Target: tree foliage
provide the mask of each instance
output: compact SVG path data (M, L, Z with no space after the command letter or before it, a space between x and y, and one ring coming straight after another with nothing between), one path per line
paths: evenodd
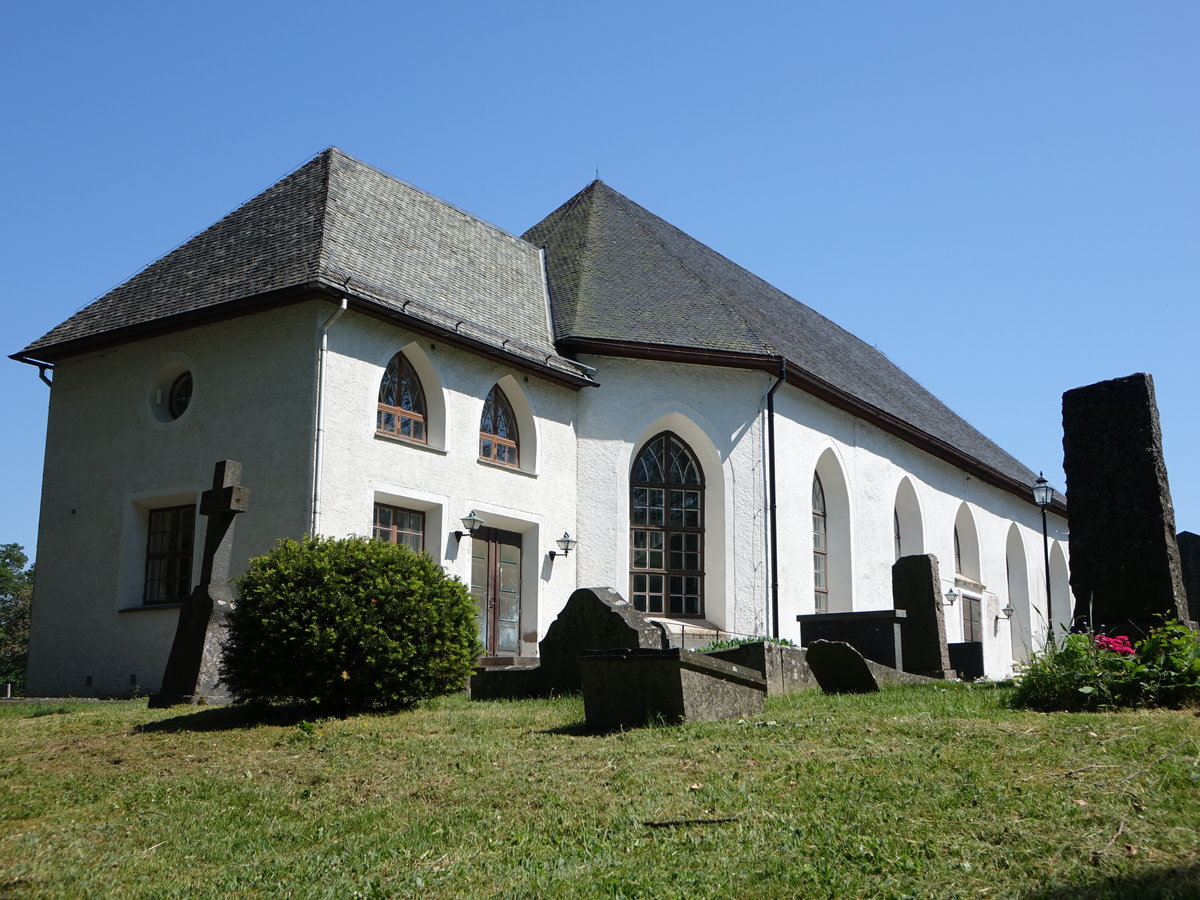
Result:
M29 641L31 607L35 568L27 566L28 558L19 543L0 545L0 684L13 683L15 693L23 693Z
M241 596L230 616L230 636L225 648L222 678L239 699L312 701L338 714L372 708L401 709L429 697L461 690L479 653L474 604L464 584L448 575L429 557L386 542L361 538L334 539L309 537L301 541L283 540L266 556L255 558L237 582Z

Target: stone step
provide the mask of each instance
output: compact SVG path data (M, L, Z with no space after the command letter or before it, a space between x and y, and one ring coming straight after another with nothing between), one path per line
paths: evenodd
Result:
M491 657L479 657L475 663L476 668L491 669L522 667L526 668L539 665L538 657L522 656L495 656Z

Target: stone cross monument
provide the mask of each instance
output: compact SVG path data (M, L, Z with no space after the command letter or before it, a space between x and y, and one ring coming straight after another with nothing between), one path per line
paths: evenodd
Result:
M150 708L163 708L182 703L222 703L230 700L227 690L218 685L222 645L227 627L227 616L234 600L229 580L235 517L248 509L249 490L240 484L241 462L223 460L215 464L212 488L201 495L200 514L208 518L200 581L180 610L176 633L159 692L149 697Z

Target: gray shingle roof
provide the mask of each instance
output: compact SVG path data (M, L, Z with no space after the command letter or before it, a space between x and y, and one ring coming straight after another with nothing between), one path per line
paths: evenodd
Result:
M873 347L597 180L527 232L524 239L544 247L555 332L562 348L586 348L589 342L636 343L734 354L783 357L808 378L877 412L882 420L900 423L899 433L920 447L927 437L992 469L1012 488L1033 483L1035 474L962 419Z
M203 315L235 312L245 300L291 289L319 286L342 290L380 312L395 314L584 384L590 380L579 366L557 354L549 329L540 253L530 244L353 158L332 147L107 294L101 297L14 356L51 361L93 341L124 339L152 326L163 327Z

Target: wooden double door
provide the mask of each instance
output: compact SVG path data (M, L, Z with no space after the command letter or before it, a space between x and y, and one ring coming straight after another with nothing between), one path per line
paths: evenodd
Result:
M485 656L517 656L520 649L521 577L521 535L493 528L481 527L472 533L471 593L476 598L477 608L476 621Z

